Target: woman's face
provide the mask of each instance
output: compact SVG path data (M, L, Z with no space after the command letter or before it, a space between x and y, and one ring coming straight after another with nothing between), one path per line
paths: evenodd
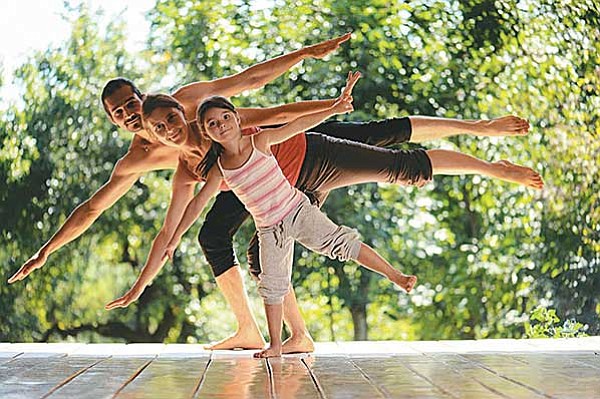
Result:
M172 107L158 107L145 119L145 123L152 133L163 143L170 146L174 146L178 147L184 144L187 138L188 132L188 125L183 113L183 112L176 108Z
M213 141L220 143L239 137L241 133L239 123L239 117L237 113L228 109L222 108L209 108L204 115L203 124L203 129Z

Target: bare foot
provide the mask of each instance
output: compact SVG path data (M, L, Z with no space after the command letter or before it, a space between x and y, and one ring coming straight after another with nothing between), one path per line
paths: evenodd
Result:
M245 330L238 330L235 334L215 343L205 345L204 348L208 350L223 350L246 349L260 349L265 347L266 343L260 333L256 331L252 333L242 332Z
M301 334L296 334L291 336L283 343L282 348L282 353L284 354L305 353L314 352L314 342L312 338L308 332L305 332Z
M273 347L275 346L269 345L269 347L261 351L254 354L253 357L258 358L281 357L282 351L282 350L281 346Z
M396 270L394 274L390 276L390 280L403 289L408 293L412 290L415 285L417 281L417 277L413 275L406 275L401 272Z
M528 120L512 115L502 117L493 119L486 121L482 121L480 127L481 129L475 134L479 136L517 136L526 135L529 131L530 126Z
M512 182L532 188L540 190L543 188L544 184L543 180L539 173L528 167L520 166L506 160L502 160L491 164L495 166L494 176L502 180Z

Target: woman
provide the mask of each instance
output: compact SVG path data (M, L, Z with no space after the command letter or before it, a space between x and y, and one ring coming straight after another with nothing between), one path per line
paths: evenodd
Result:
M438 150L421 150L403 151L378 148L314 133L308 133L293 138L278 145L273 151L284 173L291 183L316 201L322 200L330 189L366 182L392 182L398 184L422 185L436 174L481 174L539 189L544 185L540 176L533 170L504 161L489 163L456 151ZM218 243L221 248L209 248L203 243L205 254L218 279L227 274L235 277L226 280L226 284L219 284L239 321L239 334L224 344L230 347L259 348L265 345L248 305L231 244L232 237L249 214L232 193L225 191L218 195L199 236L212 235L212 243ZM166 218L179 218L192 197L195 184L203 179L199 173L199 165L209 148L209 142L199 132L195 123L189 123L185 118L180 104L168 95L149 95L144 102L143 112L146 128L162 142L180 149L179 164L173 180L173 196ZM408 141L420 141L428 136L429 129L420 129L425 134L415 135L414 122L419 123L419 118L412 117L360 124L333 122L320 125L310 131L349 136L365 142L393 144ZM154 242L146 264L139 279L128 293L107 305L107 309L126 306L136 300L165 262L156 251L157 247L166 245L174 232L163 228ZM297 307L292 289L284 299L284 318L290 327L291 337L284 345L283 353L312 350L312 344ZM527 131L526 122L517 117L505 117L487 122L489 130L479 132L483 135L496 135L521 134ZM249 255L250 270L255 274L260 272L255 239ZM315 104L328 107L332 104L325 101ZM210 223L213 230L208 235L206 226ZM222 267L228 263L230 267L223 272ZM232 248L223 250L227 245Z

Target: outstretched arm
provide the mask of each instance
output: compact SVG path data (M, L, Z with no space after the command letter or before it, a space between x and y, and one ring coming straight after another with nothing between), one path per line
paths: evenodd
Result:
M130 290L121 297L107 304L105 307L108 310L118 307L126 307L131 303L137 300L147 286L163 267L166 260L165 253L165 249L179 223L187 205L193 197L194 188L197 182L190 177L183 169L183 166L180 165L174 175L172 186L173 186L171 200L163 226L154 240L146 262L138 278Z
M195 197L188 205L182 218L176 230L173 234L170 241L167 245L166 252L168 256L172 259L175 250L179 244L182 237L199 217L210 199L216 195L221 185L222 179L218 166L213 166L209 173L205 184Z
M350 39L351 33L297 50L252 66L234 75L210 81L192 83L182 87L173 94L186 108L194 112L201 101L209 95L220 95L226 97L237 95L244 91L262 87L283 74L296 64L306 58L322 58L339 48L340 44Z
M240 116L242 128L258 126L264 126L286 124L302 116L324 110L333 106L337 99L332 99L328 100L323 100L301 101L293 103L264 108L237 108L237 111Z
M332 115L350 112L353 110L352 101L352 89L361 76L360 72L350 72L347 79L347 83L341 94L332 106L324 110L303 116L283 126L276 128L263 130L255 136L259 145L263 148L267 148L271 145L282 142L293 136L318 124Z
M108 181L87 200L77 207L58 230L42 248L25 263L21 267L7 282L12 283L23 279L36 269L41 268L46 262L50 254L77 238L87 230L103 212L109 208L128 191L142 174L150 170L172 168L174 164L174 159L171 153L161 147L146 153L139 140L134 139L129 151L116 164Z

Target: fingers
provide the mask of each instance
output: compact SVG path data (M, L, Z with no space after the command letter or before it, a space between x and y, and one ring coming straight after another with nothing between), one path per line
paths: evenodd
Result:
M123 304L124 300L124 296L113 301L108 303L105 307L106 310L111 310L118 307L125 307Z
M338 49L340 44L350 39L351 35L351 32L349 32L337 38L330 39L315 45L311 46L312 52L312 56L319 59L324 57L330 53Z
M17 281L21 281L22 280L30 274L33 269L29 267L27 263L25 265L21 266L21 267L14 275L9 278L8 283L11 284Z
M347 87L350 93L357 82L361 77L362 76L360 72L359 71L353 72L355 73L350 72L349 75Z
M24 267L23 265L15 274L8 279L8 283L11 284L17 281L19 281L26 275L22 275Z
M340 44L347 41L351 38L352 32L347 32L347 33L333 40L336 40L338 44Z
M106 310L111 310L119 307L124 308L128 306L133 301L130 296L126 294L126 295L123 296L113 301L108 303L105 307Z
M353 89L357 82L361 77L362 76L360 72L358 71L354 72L350 71L348 74L346 86L344 89L344 94L346 95L350 95Z
M176 252L176 247L174 247L168 246L165 250L164 254L162 256L163 260L166 256L167 257L172 261L173 261L175 250Z

